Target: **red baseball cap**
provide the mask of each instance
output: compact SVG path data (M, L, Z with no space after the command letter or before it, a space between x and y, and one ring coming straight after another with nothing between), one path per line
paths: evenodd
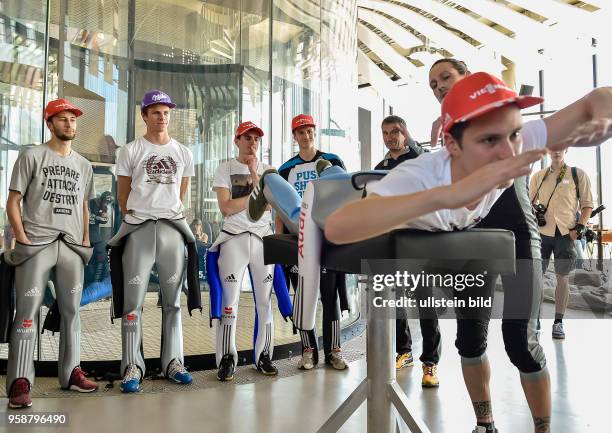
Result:
M442 103L441 112L441 117L443 124L443 131L447 132L456 124L474 119L501 107L514 103L521 109L541 103L544 99L540 97L530 96L520 96L512 89L507 86L503 81L492 75L484 72L477 72L466 77L457 82L446 95Z
M292 125L291 127L293 132L296 128L303 126L309 126L316 127L316 125L312 116L307 114L299 114L292 119Z
M243 134L251 130L255 130L259 135L260 137L265 135L262 129L260 128L254 123L250 121L248 121L240 124L237 128L235 134L235 138L237 138Z
M44 112L45 120L46 121L51 117L63 111L71 111L77 117L81 116L83 113L82 111L70 103L65 99L58 99L49 102L46 107Z

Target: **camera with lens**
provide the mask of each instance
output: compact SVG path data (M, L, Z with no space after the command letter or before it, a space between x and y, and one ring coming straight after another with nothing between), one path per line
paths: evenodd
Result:
M547 224L545 216L547 209L543 204L534 204L533 207L536 218L538 225L538 226L542 227L546 225Z
M589 243L593 242L596 238L596 232L591 229L587 228L582 236L586 241L588 243Z

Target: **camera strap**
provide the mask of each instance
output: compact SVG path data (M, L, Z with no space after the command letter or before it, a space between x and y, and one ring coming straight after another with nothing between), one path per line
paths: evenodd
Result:
M546 204L545 209L548 209L551 200L554 193L566 174L567 169L567 165L564 165L561 169L552 192ZM540 190L544 182L552 171L552 166L546 172L537 190L531 205L533 205L538 196Z

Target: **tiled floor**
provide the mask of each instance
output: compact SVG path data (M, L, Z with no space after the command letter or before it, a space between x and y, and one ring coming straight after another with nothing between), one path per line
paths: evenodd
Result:
M81 357L82 361L97 360L115 360L121 357L120 319L112 325L110 319L110 301L106 300L89 304L81 309ZM186 306L186 299L182 296L182 317L184 348L185 355L215 353L215 331L210 326L208 293L202 293L202 302L203 310L201 314L195 309L192 316L189 316ZM143 320L143 341L145 358L159 357L160 349L161 311L156 307L157 293L152 291L146 295ZM252 349L254 316L254 302L252 294L246 292L241 295L236 334L237 350ZM299 336L294 334L290 322L285 322L276 307L276 298L272 296L275 328L275 344L280 345L299 341ZM59 335L46 332L41 336L41 360L48 361L57 360L59 343ZM6 358L8 354L8 344L0 344L0 358ZM42 322L48 310L43 306Z

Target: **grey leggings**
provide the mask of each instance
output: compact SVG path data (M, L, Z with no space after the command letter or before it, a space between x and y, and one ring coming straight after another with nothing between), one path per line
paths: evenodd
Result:
M58 240L52 243L15 268L16 314L10 337L6 385L7 393L9 392L12 384L17 378L26 378L32 385L34 381L34 366L33 357L38 329L37 316L53 268L58 307L61 315L58 366L58 376L61 387L68 388L71 372L80 362L80 322L79 309L82 292L84 266L82 258L63 242ZM26 250L34 247L18 244L15 250Z
M122 261L124 272L124 301L122 321L122 352L121 375L128 364L136 364L145 374L145 365L142 350L142 311L153 264L157 266L162 303L162 316L161 363L164 374L170 362L175 358L183 363L183 344L180 305L180 298L185 258L185 244L181 233L169 224L162 221L149 221L137 230L131 233L127 239Z

